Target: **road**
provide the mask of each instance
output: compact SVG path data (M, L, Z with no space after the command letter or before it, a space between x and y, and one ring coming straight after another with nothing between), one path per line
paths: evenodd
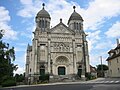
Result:
M93 81L85 82L79 83L81 82L77 83L77 82L68 83L64 83L50 84L46 85L48 84L44 85L38 85L34 86L32 85L28 86L24 86L16 87L6 88L0 89L1 90L120 90L120 83L119 81L118 83L119 79L102 79ZM99 82L101 83L98 83Z

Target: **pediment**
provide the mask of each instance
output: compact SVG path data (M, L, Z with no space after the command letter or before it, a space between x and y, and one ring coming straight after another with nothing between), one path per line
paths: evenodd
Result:
M73 34L74 32L72 30L62 23L61 23L57 25L51 29L51 33L62 33L60 34L64 33L69 34Z

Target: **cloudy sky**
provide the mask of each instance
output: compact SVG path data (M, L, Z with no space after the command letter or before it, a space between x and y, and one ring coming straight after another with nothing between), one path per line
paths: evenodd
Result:
M0 29L4 29L5 30L5 34L3 39L4 41L9 43L10 45L15 47L16 55L16 59L15 64L18 64L19 68L16 72L17 73L24 73L25 63L26 49L29 42L31 45L31 41L33 37L32 33L35 29L35 17L38 11L42 10L42 3L45 3L45 8L49 13L51 17L51 26L53 27L57 24L59 23L59 19L61 18L63 19L63 23L67 25L68 20L70 16L73 11L73 7L75 4L76 8L76 11L83 17L84 21L84 31L88 34L87 39L89 44L90 64L94 66L100 64L100 56L104 57L103 58L103 63L107 65L106 59L108 56L107 52L111 49L116 47L116 41L117 37L119 40L120 36L120 0L0 0Z

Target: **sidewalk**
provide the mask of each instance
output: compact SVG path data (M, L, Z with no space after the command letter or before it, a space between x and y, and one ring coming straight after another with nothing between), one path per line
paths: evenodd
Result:
M89 82L97 81L101 80L105 80L105 78L97 78L97 79L86 81Z
M4 87L7 88L14 88L21 87L25 87L38 86L42 86L51 85L55 85L68 84L83 84L96 81L100 80L104 80L106 78L97 78L97 79L86 81L82 81L70 82L59 82L51 83L41 84L29 85L21 85L9 87Z

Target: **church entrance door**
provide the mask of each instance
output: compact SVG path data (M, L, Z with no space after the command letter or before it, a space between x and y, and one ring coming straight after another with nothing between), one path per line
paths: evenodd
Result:
M82 69L78 69L78 76L81 78Z
M80 78L81 78L82 70L82 66L81 64L78 68L78 73L77 73Z
M46 66L42 65L40 67L40 75L45 75L45 67Z
M65 67L61 66L63 67L59 66L61 67L58 67L58 75L65 75L65 70L66 72Z

